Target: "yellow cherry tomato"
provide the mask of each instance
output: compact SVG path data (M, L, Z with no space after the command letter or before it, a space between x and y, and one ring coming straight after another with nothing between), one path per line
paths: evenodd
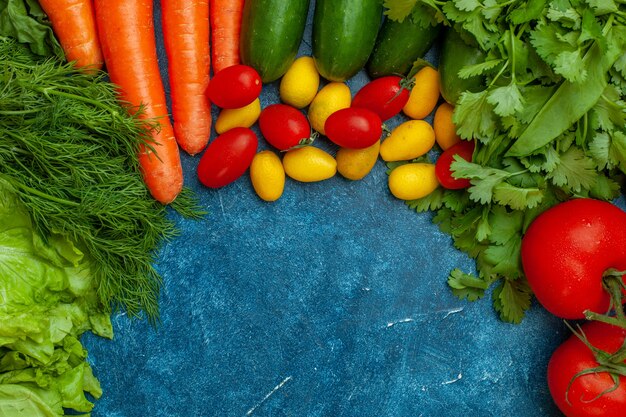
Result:
M279 90L281 100L285 103L300 109L309 105L316 95L319 87L320 77L312 57L308 56L302 56L295 60L281 79Z
M435 107L439 99L440 91L440 81L439 72L430 66L426 66L418 71L414 78L415 83L412 89L408 100L403 109L404 114L410 118L415 119L423 119L429 115Z
M390 172L388 182L389 188L391 192L396 198L404 200L412 200L424 197L433 192L439 185L435 172L435 165L428 163L408 163L397 167Z
M456 131L456 127L452 119L454 108L451 104L444 102L436 109L433 121L433 125L436 141L441 148L445 150L457 143L461 140Z
M360 180L370 173L374 166L378 158L380 147L380 141L378 141L367 148L357 149L341 148L338 150L336 155L337 167L338 172L344 177L351 180Z
M330 82L319 91L311 103L308 110L308 115L312 128L322 134L325 134L324 127L327 118L333 113L341 109L350 107L352 99L349 87L344 82Z
M435 134L431 125L427 122L423 120L409 120L397 126L386 139L382 142L380 149L380 154L383 160L388 161L402 161L414 159L427 153L433 146L435 142Z
M287 151L283 158L283 164L286 174L293 179L302 182L315 182L328 179L334 176L337 170L337 162L331 155L321 149L311 146L305 146L303 147Z
M240 108L228 109L222 109L219 114L215 123L215 129L218 134L221 134L235 127L243 127L250 128L258 119L261 112L261 107L260 100L257 98L250 104Z
M263 200L269 202L278 200L283 194L285 183L285 172L280 158L273 152L269 150L258 152L253 159L250 168L250 176L253 187L258 196Z

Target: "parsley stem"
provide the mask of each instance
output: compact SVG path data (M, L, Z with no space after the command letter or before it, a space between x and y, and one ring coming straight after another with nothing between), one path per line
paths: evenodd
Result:
M522 170L517 172L510 173L508 177L510 177L509 178L514 176L526 174L529 170L527 169Z
M516 84L516 77L515 72L516 68L515 63L515 55L516 57L515 49L516 39L514 33L514 28L510 26L509 28L511 47L511 57L509 58L511 62L511 70L512 84Z
M491 87L496 83L499 78L504 72L508 66L510 62L510 59L507 59L505 63L500 70L495 76L491 82L489 86L490 87Z
M609 15L606 23L602 30L602 35L605 36L606 36L611 28L612 28L614 19L615 19L615 14L613 13L609 14Z

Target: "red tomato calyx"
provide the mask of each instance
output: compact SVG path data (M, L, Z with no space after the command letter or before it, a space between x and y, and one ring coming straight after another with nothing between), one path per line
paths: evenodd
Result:
M409 94L413 88L415 84L415 79L410 79L404 78L399 81L399 85L400 87L393 97L392 97L384 104L387 106L391 105L392 103L402 95L404 91L407 91Z
M399 95L402 90L402 89L406 90L410 92L413 88L415 85L415 78L413 77L407 78L405 77L400 80L399 84L401 88L401 89L397 94Z

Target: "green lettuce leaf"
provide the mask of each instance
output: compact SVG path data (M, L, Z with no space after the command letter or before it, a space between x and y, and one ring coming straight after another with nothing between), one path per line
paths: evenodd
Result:
M7 0L0 3L0 36L12 37L16 39L21 43L27 44L32 52L41 56L57 56L63 59L64 53L58 41L54 35L53 31L47 17L36 0Z
M102 390L87 361L87 353L80 342L80 335L87 331L109 338L113 335L110 317L96 295L96 285L90 272L91 262L88 254L63 235L39 236L33 228L30 217L9 185L0 178L0 417L29 417L65 415L65 410L88 412L94 407L84 394L88 393L99 399Z

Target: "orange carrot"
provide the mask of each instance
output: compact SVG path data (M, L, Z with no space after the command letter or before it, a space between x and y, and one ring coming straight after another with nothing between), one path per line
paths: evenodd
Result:
M214 74L226 67L240 63L239 47L240 31L244 0L210 0L211 32L212 58Z
M209 140L211 125L211 113L210 104L205 94L209 81L210 66L209 35L209 9L208 0L161 0L163 37L168 59L168 68L171 91L172 111L174 122L174 131L176 139L181 148L191 155L197 154L205 148Z
M145 183L154 198L164 204L172 202L183 188L183 175L179 151L167 111L165 93L158 66L153 18L153 0L95 0L95 9L96 21L106 67L111 81L120 87L120 98L135 108L144 105L143 117L158 121L161 126L153 131L153 145L156 155L146 145L140 149L138 157Z
M40 0L39 3L49 19L53 29L60 43L68 61L74 61L77 67L87 67L97 69L102 68L103 59L95 23L92 0Z

